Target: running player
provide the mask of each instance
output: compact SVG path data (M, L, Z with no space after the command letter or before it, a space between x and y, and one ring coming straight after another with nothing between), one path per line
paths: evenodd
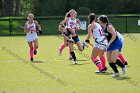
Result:
M115 63L119 65L122 69L123 74L126 74L126 67L121 61L117 60L118 56L121 51L122 47L122 43L120 39L119 39L115 29L110 23L109 25L109 20L107 16L103 15L101 15L98 20L99 24L103 27L103 30L106 35L107 41L108 41L107 50L107 58L110 66L114 71L115 73L111 76L114 77L119 77L120 75L119 71L118 70L116 65L115 64Z
M29 14L27 18L28 20L25 24L24 31L26 34L26 40L28 43L30 50L29 52L30 56L30 61L34 62L33 61L34 59L34 55L38 54L37 53L38 45L38 39L36 27L37 26L40 31L41 29L41 27L35 19L34 21L34 15L33 14Z
M71 28L66 28L64 24L60 23L59 27L59 31L61 31L63 37L68 41L68 45L70 50L70 53L72 57L74 60L74 64L77 64L77 59L74 52L73 44L75 43L78 47L79 50L82 51L84 50L84 46L86 46L86 44L85 43L81 43L80 40L73 29Z
M78 19L76 19L77 13L74 9L72 9L67 13L66 14L65 19L60 23L65 24L66 24L67 28L72 28L76 33L76 30L80 30L81 29L77 27L77 24L81 25L80 24L80 20ZM59 49L59 55L62 55L62 52L65 47L68 46L68 43L66 39L64 37L64 44L61 45ZM71 54L69 59L73 59L72 58ZM74 16L71 16L72 15Z
M100 41L106 36L103 36L102 27L100 26L101 25L95 22L96 18L96 15L94 13L90 13L92 14L89 14L88 18L89 18L88 33L87 39L84 41L89 42L90 37L93 37L94 41L95 39L94 46L92 52L91 59L96 66L98 67L98 71L96 71L96 73L100 73L101 71L101 73L107 70L106 65L106 60L104 54L104 53L106 50L107 41L106 40L102 42L102 44L99 43L99 41ZM98 55L100 58L100 62L97 58Z

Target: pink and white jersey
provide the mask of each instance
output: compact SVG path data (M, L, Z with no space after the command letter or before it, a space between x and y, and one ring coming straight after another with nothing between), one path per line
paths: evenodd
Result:
M100 24L96 23L95 23L97 27L94 29L93 30L93 34L96 39L97 37L97 41L99 42L103 40L105 36L103 36L102 26L101 28ZM96 47L102 50L107 48L106 47L105 44L106 46L108 42L106 41L108 40L105 40L101 43L105 45L98 44L100 43L94 42L94 47Z
M34 20L32 24L29 24L27 21L27 28L31 30L36 30L36 24L34 22Z
M67 24L67 28L71 28L75 30L73 31L75 31L77 24L77 20L76 19L72 20L73 19L69 18Z
M102 27L99 25L101 24L95 23L97 27L94 29L93 30L93 34L95 38L100 39L104 38L102 30Z

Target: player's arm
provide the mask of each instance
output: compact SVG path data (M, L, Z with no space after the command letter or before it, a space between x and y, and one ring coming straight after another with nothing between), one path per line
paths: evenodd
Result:
M88 32L87 37L85 41L85 42L90 43L90 38L93 36L92 31L93 28L91 24L89 24L88 27Z
M115 40L116 36L115 28L111 25L107 28L107 30L110 34L111 32L112 37L108 44L109 45Z
M37 26L40 31L41 29L41 27L37 21L34 21Z
M31 30L27 28L27 23L26 21L24 28L24 32L26 33L31 32Z
M63 33L60 35L62 36L67 40L71 42L75 42L74 41Z
M40 34L42 34L42 32L41 27L37 21L34 21L36 25L38 28Z
M70 14L71 13L67 12L64 19L61 23L63 24L67 23L70 16Z
M60 23L64 24L68 22L69 17L65 17L65 19Z
M94 30L92 30L96 28L96 25L91 25L91 23L88 27L88 34L89 38L92 37L94 38L92 39L96 39L96 38L93 33ZM88 39L88 38L87 37L87 39Z
M81 27L81 22L77 17L77 22Z
M77 17L76 22L77 20L78 27L76 27L76 30L81 30L81 23L79 19Z

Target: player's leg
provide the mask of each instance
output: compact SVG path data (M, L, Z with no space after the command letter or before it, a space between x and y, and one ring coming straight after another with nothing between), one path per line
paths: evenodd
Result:
M30 61L33 61L34 56L33 51L33 46L32 42L28 42L29 48L30 48L29 52L30 56Z
M102 66L105 72L107 70L106 63L106 59L104 55L104 54L106 51L106 49L102 49L104 50L100 50L99 56L100 58L100 60L102 64Z
M86 42L82 42L81 44L79 37L77 36L73 37L72 38L78 47L79 50L82 51L83 51L85 46L88 47L88 44Z
M102 72L103 72L103 68L101 63L97 58L98 54L99 56L100 49L96 47L94 47L92 51L91 59L94 64L98 67L99 71L97 71L97 73Z
M111 50L107 52L107 59L111 68L112 68L115 73L115 74L112 75L112 77L119 77L120 75L119 71L118 70L116 64L115 66L115 62L111 62L114 61L110 58L114 58L112 56L112 50ZM116 60L116 59L115 58L115 60Z
M124 65L128 65L127 61L125 59L121 53L118 55L118 56L121 61Z
M77 60L76 56L74 52L73 43L72 42L68 42L69 50L71 55L74 60L74 64L77 64Z
M126 68L120 60L117 60L119 53L120 53L118 49L114 50L112 50L111 57L111 63L113 64L109 66L112 66L112 68L114 71L116 73L111 76L116 77L120 76L119 71L118 72L117 68L115 64L118 64L122 69L124 75L126 72ZM114 66L115 67L113 67L113 66Z
M39 44L38 43L38 39L36 39L32 42L34 43L34 47L33 52L34 50L34 55L38 54L37 53L37 51Z
M79 50L81 51L85 50L84 49L80 41L76 42L76 44Z
M71 55L70 51L70 47L68 53L69 51L69 60L72 60L73 58Z
M88 44L85 42L80 42L80 40L76 42L76 44L79 50L82 51L83 51L85 46L88 47Z
M117 59L119 54L120 54L119 50L117 49L112 51L111 61L116 63L116 64L122 68L123 75L124 74L126 74L126 68L124 64L119 60Z
M127 61L126 61L121 53L120 53L118 57L124 65L128 65ZM121 38L120 39L122 43L122 47L124 44L124 39L121 35L121 34L117 32Z
M68 43L66 39L64 37L64 43L60 46L59 50L59 54L61 57L63 49L68 45Z

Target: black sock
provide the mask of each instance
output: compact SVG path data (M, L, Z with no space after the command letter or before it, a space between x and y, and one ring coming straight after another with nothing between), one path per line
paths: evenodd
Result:
M75 62L77 60L74 52L70 52L71 55Z
M110 64L109 62L110 67L114 70L115 73L118 73L119 72L116 66L112 61Z
M123 63L118 59L117 58L116 64L122 68L124 68L125 67Z

